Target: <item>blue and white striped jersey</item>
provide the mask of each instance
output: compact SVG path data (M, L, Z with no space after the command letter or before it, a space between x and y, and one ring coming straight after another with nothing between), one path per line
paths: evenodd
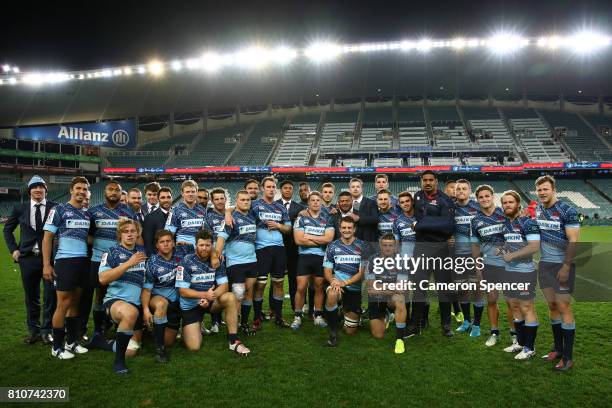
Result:
M146 280L144 286L144 288L151 290L151 294L165 297L168 301L173 302L178 299L178 292L175 286L175 280L176 274L179 264L179 259L172 254L169 261L159 254L154 254L146 261Z
M461 206L459 203L455 203L455 232L454 236L455 240L455 254L460 255L466 255L471 254L471 238L472 234L471 221L476 215L480 208L479 204L473 200L469 200L465 206Z
M119 299L132 304L137 305L141 304L140 296L145 280L145 275L146 267L145 262L142 262L131 267L119 278L109 284L104 298L104 302L114 299ZM109 248L109 250L102 255L99 270L99 274L119 266L129 260L131 256L137 252L145 252L144 247L136 246L131 250L117 244Z
M224 224L224 229L217 234L225 240L225 244L224 248L227 267L239 264L243 264L257 262L255 249L256 233L256 222L255 217L249 212L246 216L235 209L232 214L234 221L232 228Z
M565 202L558 200L554 205L549 208L544 208L540 203L536 208L536 221L540 229L541 241L541 260L546 262L563 263L565 256L565 252L569 241L566 232L566 228L580 228L579 214L576 209Z
M251 211L256 220L257 230L256 249L259 249L271 246L284 246L282 234L279 230L268 230L266 223L266 221L275 221L281 224L287 225L291 225L287 210L283 204L275 201L268 203L262 199L258 199L253 202L251 206Z
M367 243L359 239L355 238L351 244L346 244L340 239L334 241L328 245L323 262L324 268L332 269L335 276L341 280L347 280L358 273L360 268L364 267L368 256L367 249ZM348 290L353 291L361 291L361 282L357 282L345 288Z
M197 291L204 292L210 289L228 282L223 261L218 268L212 268L209 261L200 259L196 254L189 254L181 261L176 274L176 288L189 288ZM199 299L180 297L180 305L182 310L190 310L198 305Z
M202 228L204 223L204 219L206 215L206 209L197 203L193 208L189 208L184 202L181 202L169 212L167 219L165 229L171 231L175 236L176 242L187 242L195 246L195 236Z
M537 223L529 217L520 216L513 220L506 219L504 226L504 251L515 252L520 250L528 245L528 241L540 241L540 232ZM528 257L514 260L505 264L505 271L514 272L526 273L535 271L535 265L532 254Z
M59 241L57 253L55 259L84 257L88 256L87 239L90 227L90 215L86 210L77 208L73 206L68 202L56 206L51 209L44 227L44 231L49 231L56 235Z
M298 216L294 224L294 230L302 231L306 234L316 236L325 236L326 231L330 230L334 231L334 227L329 217L325 216L322 211L317 218L310 216ZM298 246L298 252L300 255L305 254L324 256L325 252L325 245L315 246L317 247Z
M470 242L479 244L483 257L483 261L485 265L504 267L505 263L502 256L497 254L497 250L504 245L504 225L506 218L501 208L496 207L491 216L487 216L483 212L479 210L471 221L472 236Z
M103 253L107 251L109 248L117 243L117 238L116 231L120 218L126 218L134 220L138 220L136 214L127 205L120 203L113 209L109 208L105 203L87 209L90 215L91 225L90 231L92 231L94 236L92 262L100 262Z

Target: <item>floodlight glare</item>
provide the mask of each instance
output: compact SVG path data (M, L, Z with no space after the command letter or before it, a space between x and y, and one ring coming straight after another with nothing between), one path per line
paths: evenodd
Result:
M610 37L595 32L587 31L581 31L566 39L566 44L575 52L581 54L589 54L599 49L610 45L611 41Z
M323 62L330 61L338 57L342 51L342 47L337 44L329 42L318 42L312 44L304 50L304 55L313 61L318 63Z
M223 59L220 55L215 52L208 52L202 56L201 60L202 68L208 72L215 72L219 70L223 64Z
M12 77L8 79L9 84L14 85L18 83L16 82L18 82L16 78Z
M15 67L12 68L13 73L20 73L20 69L19 68L15 66Z
M514 34L498 34L489 38L486 43L493 52L501 55L511 53L529 44L529 40Z
M146 68L143 66L141 66L137 68L137 72L140 74L145 74L146 72Z
M178 60L174 60L173 62L172 60L171 66L174 71L179 71L181 70L183 66L182 62Z
M233 59L236 64L242 67L253 69L257 69L265 67L270 61L271 57L270 52L264 48L253 46L239 51L234 54ZM220 66L228 62L227 59L222 59Z
M125 67L123 70L124 75L128 76L132 74L132 68L128 67Z
M10 65L6 64L5 64L1 66L3 67L2 68L5 73L10 71L10 67L11 69Z
M270 54L271 59L276 63L282 65L286 65L292 62L297 56L297 50L293 49L286 46L279 46L273 50Z
M164 71L164 67L162 63L160 61L154 60L150 62L149 61L148 68L149 72L154 76L158 76L162 75Z
M427 52L433 47L433 43L431 40L427 39L421 39L416 45L416 49L419 51L423 52Z
M38 73L33 73L23 76L22 81L25 84L34 86L39 85L43 83L43 78L42 74Z

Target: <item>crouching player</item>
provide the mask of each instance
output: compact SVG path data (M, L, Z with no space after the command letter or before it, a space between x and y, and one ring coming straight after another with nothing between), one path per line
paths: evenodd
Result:
M507 351L519 352L514 358L518 360L525 360L535 356L535 342L538 326L538 321L534 303L537 275L533 256L540 248L540 233L536 221L526 216L520 216L520 196L514 191L510 190L503 193L501 198L503 211L507 217L504 226L504 236L505 244L501 250L505 263L505 281L509 283L522 286L507 292L506 296L510 305L513 315L518 344L509 346Z
M405 332L407 318L406 297L406 291L387 288L382 285L403 283L408 281L408 274L395 268L389 269L383 266L385 258L394 259L398 251L398 244L393 234L384 234L379 241L380 249L379 253L370 258L366 269L365 276L369 302L368 307L372 337L382 339L388 323L384 320L388 311L395 311L396 339L394 353L399 354L404 353L405 347L403 339Z
M153 326L156 350L156 360L162 364L170 361L166 351L166 346L172 345L176 338L180 322L180 307L178 301L178 295L175 285L175 277L180 264L174 253L174 242L172 233L166 230L159 230L155 236L155 244L157 251L148 261L146 267L146 277L141 296L144 323L148 326Z
M116 374L127 374L128 370L125 364L126 350L135 330L141 325L141 293L145 278L145 264L146 256L143 247L136 246L136 241L140 234L140 225L137 221L130 219L122 219L118 221L117 232L118 244L110 247L108 251L102 255L99 272L99 280L102 285L109 285L103 301L104 308L114 323L118 325L116 341L114 345L115 357L113 369Z
M181 262L176 274L176 286L179 290L183 329L182 335L186 348L191 351L196 351L200 349L202 341L202 336L200 325L205 312L216 313L224 311L229 335L229 349L243 356L249 355L250 351L238 338L238 317L239 303L234 293L228 291L228 281L225 271L224 262L214 269L211 264L212 240L212 234L206 230L200 230L196 236L196 253L187 255Z
M363 275L363 259L367 259L367 243L355 238L355 221L350 217L344 217L340 223L341 238L328 245L323 263L325 278L329 284L327 291L327 298L325 306L326 318L330 332L330 337L326 345L334 348L337 344L338 320L338 302L342 302L343 308L345 332L349 335L354 335L357 331L359 324L359 315L361 311L361 282Z

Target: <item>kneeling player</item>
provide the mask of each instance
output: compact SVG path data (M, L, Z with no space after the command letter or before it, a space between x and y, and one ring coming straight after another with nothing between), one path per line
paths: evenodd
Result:
M117 225L118 244L112 247L102 255L99 272L99 280L102 285L109 285L104 300L104 306L107 313L117 325L117 335L114 347L115 351L115 360L113 366L114 372L118 374L127 374L128 370L125 364L126 351L129 343L140 320L141 293L145 277L145 262L146 258L144 248L136 246L136 241L140 233L140 225L137 221L129 219L121 219Z
M380 240L380 252L369 259L365 278L369 301L368 308L372 337L382 339L388 323L385 319L389 310L395 312L396 337L395 350L396 354L404 353L405 347L403 339L405 332L407 316L406 299L406 291L392 290L382 287L382 285L391 283L395 284L408 280L408 275L394 268L388 269L382 266L382 260L388 258L396 258L398 244L393 234L384 234ZM376 270L382 267L382 271Z
M216 313L224 311L229 335L229 349L243 356L249 355L250 351L238 338L237 332L238 328L238 315L239 303L234 293L228 291L228 281L225 271L225 266L223 262L216 268L211 267L212 235L208 230L200 230L196 236L196 253L187 255L181 262L176 275L176 286L179 290L183 329L182 338L188 350L195 351L200 349L202 341L202 335L200 325L205 312Z
M520 352L514 358L518 360L529 359L535 355L535 341L537 333L538 323L534 302L537 277L533 256L540 248L540 233L536 222L528 217L520 216L520 196L514 191L503 192L501 199L504 212L507 218L504 227L504 235L505 243L501 251L505 262L505 282L524 286L507 292L506 294L513 313L515 329L517 333L518 344L509 346L506 351Z
M350 217L344 217L340 223L341 238L328 245L323 263L325 277L329 284L327 291L327 298L325 306L326 316L330 331L330 337L326 345L332 347L337 346L338 316L338 302L342 302L343 308L345 332L349 335L355 335L359 325L359 315L361 311L361 280L363 276L362 259L367 256L367 243L355 238L355 221Z
M163 363L170 361L166 352L166 345L171 346L176 338L180 322L180 307L178 303L178 295L175 285L175 278L179 265L174 253L174 245L172 233L166 230L159 230L155 236L155 244L157 251L147 262L146 277L141 297L143 309L143 321L149 326L153 324L156 349L156 361Z

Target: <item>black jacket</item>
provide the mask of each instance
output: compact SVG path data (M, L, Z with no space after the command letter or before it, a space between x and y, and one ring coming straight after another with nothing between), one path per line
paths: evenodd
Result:
M359 216L359 220L357 223L356 237L364 241L377 243L378 237L378 208L376 203L372 200L364 196L360 205L359 211L353 211Z
M147 256L151 256L151 255L156 253L155 244L155 234L160 230L164 229L167 218L167 214L165 214L160 207L153 212L145 216L143 228L142 233L145 249Z
M441 191L438 191L436 198L432 201L427 200L425 193L420 189L414 196L415 208L415 217L417 221L415 232L417 242L444 242L451 237L454 231L454 213L455 209L454 202L445 194Z
M36 242L38 242L39 250L42 250L42 241L44 232L38 233L31 227L30 220L30 199L28 198L27 202L15 206L4 227L4 238L8 248L11 253L16 250L20 251L22 257L31 252ZM46 222L49 212L58 203L47 200L45 207L45 213L43 216L43 224ZM20 228L20 240L17 244L13 233L18 225Z
M292 254L297 256L297 251L298 249L293 237L292 233L288 234L282 234L285 248L287 254ZM291 200L288 213L292 225L292 227L299 213L305 208L299 203L295 201ZM283 204L282 198L276 201L281 204Z

